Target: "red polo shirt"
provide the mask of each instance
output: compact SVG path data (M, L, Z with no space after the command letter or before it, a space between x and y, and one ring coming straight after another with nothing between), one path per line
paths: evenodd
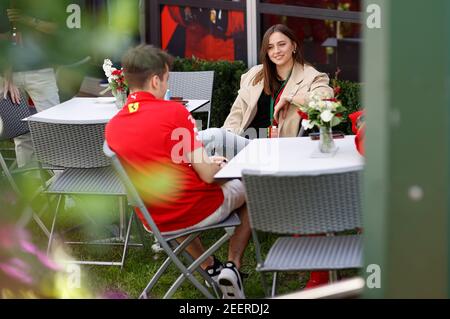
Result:
M155 222L162 231L173 231L194 225L206 218L222 204L224 199L223 193L219 185L206 183L202 181L191 165L186 161L186 155L194 150L203 146L198 137L195 121L187 109L180 103L156 99L152 94L145 92L139 92L130 95L124 107L106 126L106 140L109 146L114 150L121 160L139 192ZM142 215L138 212L139 217L147 228L149 228Z

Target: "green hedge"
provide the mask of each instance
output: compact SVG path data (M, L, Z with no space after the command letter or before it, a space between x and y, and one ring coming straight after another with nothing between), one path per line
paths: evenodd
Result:
M343 115L343 122L336 127L332 129L336 131L340 130L346 134L353 134L351 128L352 127L351 122L348 118L348 114L350 114L361 109L362 108L361 101L361 84L359 83L347 81L338 80L334 80L334 86L338 85L341 89L341 92L338 97L338 98L346 108L346 110Z
M241 61L230 62L226 61L208 61L196 59L191 59L177 58L174 63L173 71L215 71L212 104L211 122L210 127L221 127L224 122L237 95L239 88L241 75L247 71L247 66ZM339 98L347 109L343 115L344 121L334 129L340 130L347 134L352 134L351 129L351 124L348 119L349 114L361 108L360 97L360 84L348 81L332 80L333 84L341 87L341 92Z

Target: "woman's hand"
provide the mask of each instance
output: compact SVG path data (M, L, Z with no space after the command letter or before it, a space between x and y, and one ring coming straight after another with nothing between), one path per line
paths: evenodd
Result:
M4 78L4 82L3 89L4 94L3 98L6 99L8 95L9 94L13 103L20 104L21 97L20 92L17 86L15 86L12 80L12 78L10 74L6 74Z
M281 98L275 107L274 115L274 119L279 123L281 119L285 119L290 105L295 102L297 105L301 105L305 103L305 99L303 97L293 96L287 96L289 97L285 97Z
M279 124L280 117L282 118L280 119L285 119L287 112L288 109L292 101L292 97L282 97L276 105L275 107L274 114L274 118Z
M6 99L9 92L9 94L13 103L20 104L20 100L21 98L19 89L14 85L12 81L5 80L4 83L4 89L3 87L4 93L4 99Z

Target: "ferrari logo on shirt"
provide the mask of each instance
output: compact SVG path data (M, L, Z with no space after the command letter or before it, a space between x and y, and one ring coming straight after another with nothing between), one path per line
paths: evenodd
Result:
M130 103L128 106L129 113L133 113L138 111L139 107L139 103L137 102L135 103Z

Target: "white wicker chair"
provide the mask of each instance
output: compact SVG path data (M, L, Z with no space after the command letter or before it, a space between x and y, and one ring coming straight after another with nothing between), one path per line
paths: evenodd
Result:
M243 179L246 189L249 217L256 248L257 270L261 272L263 283L266 293L268 293L264 272L274 272L272 291L272 296L275 296L277 272L284 271L319 270L333 270L351 268L358 268L362 266L362 235L340 235L334 236L335 233L358 228L362 226L361 213L360 171L352 171L343 173L314 176L305 176L295 172L291 174L275 175L269 175L254 171L243 171ZM279 237L270 249L266 258L263 260L257 232L258 231L289 235ZM291 235L311 235L314 234L327 234L327 236L318 236L310 237L306 236L296 237Z
M169 72L169 87L172 96L182 97L185 99L196 99L209 100L210 102L194 112L208 112L207 129L210 125L211 109L211 102L213 89L214 75L214 71L196 71L194 72Z

